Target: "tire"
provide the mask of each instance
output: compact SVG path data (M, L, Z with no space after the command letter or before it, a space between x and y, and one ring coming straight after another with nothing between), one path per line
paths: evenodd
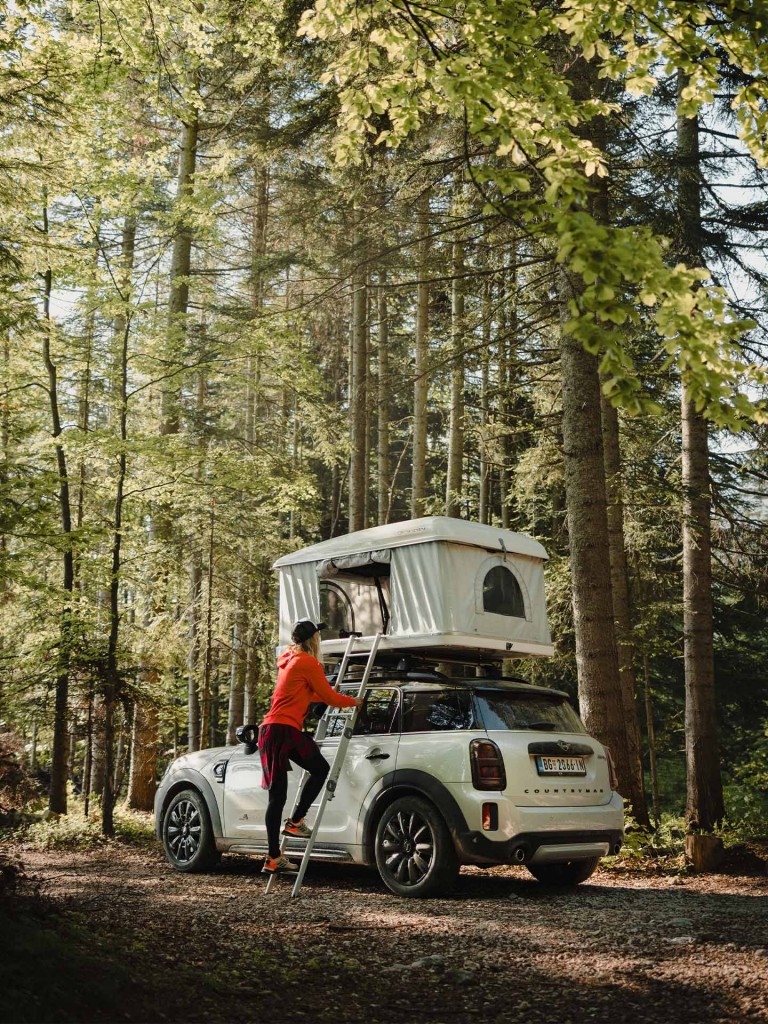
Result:
M384 812L377 826L375 841L375 854L378 871L385 885L395 894L403 897L420 898L448 892L456 882L459 870L458 861L451 837L443 818L433 804L417 796L404 796L394 801Z
M191 789L186 789L174 795L167 808L163 819L162 840L167 859L175 869L184 872L199 872L209 870L219 861L220 855L216 848L210 817L204 800L198 791Z
M537 865L527 865L528 871L539 881L545 884L556 886L575 886L587 880L594 872L599 864L600 858L596 858L574 860L562 862Z

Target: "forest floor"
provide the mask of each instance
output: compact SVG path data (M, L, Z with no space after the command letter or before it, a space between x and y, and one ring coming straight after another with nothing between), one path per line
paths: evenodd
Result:
M72 1021L195 1022L369 1022L375 1024L485 1021L491 1024L643 1024L768 1021L768 875L686 875L604 869L573 892L542 887L522 869L465 870L452 898L408 902L387 893L374 871L337 865L311 865L301 897L291 900L287 881L265 894L260 861L230 858L209 875L186 876L172 871L157 848L114 844L83 852L3 850L23 857L27 880L0 900L0 1020L4 1022Z

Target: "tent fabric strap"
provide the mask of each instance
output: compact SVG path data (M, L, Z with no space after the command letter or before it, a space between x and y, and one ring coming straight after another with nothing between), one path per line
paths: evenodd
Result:
M389 575L389 568L391 560L391 549L382 549L371 551L339 556L321 561L317 564L317 575L320 580L333 578L341 574L348 573L370 576Z

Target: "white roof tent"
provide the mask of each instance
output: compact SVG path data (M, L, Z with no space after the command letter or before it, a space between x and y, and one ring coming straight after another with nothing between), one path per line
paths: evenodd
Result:
M323 655L341 654L351 631L371 638L378 632L383 633L380 650L420 653L449 660L478 657L486 661L512 657L551 656L553 651L546 619L543 566L548 554L536 540L510 531L447 517L427 517L359 531L312 545L280 558L273 567L280 572L280 645L290 644L291 624L301 618L327 622L322 644Z

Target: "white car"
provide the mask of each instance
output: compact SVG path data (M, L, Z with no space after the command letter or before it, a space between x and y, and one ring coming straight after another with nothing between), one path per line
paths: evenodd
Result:
M602 857L619 852L623 837L623 801L617 792L608 752L584 728L564 693L511 679L449 678L424 665L416 670L375 667L332 801L327 802L312 858L376 866L387 888L400 896L421 897L449 891L463 863L487 866L522 864L542 883L574 886L590 877ZM225 852L266 856L267 844L264 817L267 800L256 742L257 726L243 726L238 732L241 744L184 755L169 766L155 798L156 829L170 863L180 872L210 869ZM331 763L348 711L328 708L328 732L320 747ZM301 771L292 768L286 812L291 812ZM288 840L287 855L300 856L305 841ZM341 689L356 694L353 681Z

